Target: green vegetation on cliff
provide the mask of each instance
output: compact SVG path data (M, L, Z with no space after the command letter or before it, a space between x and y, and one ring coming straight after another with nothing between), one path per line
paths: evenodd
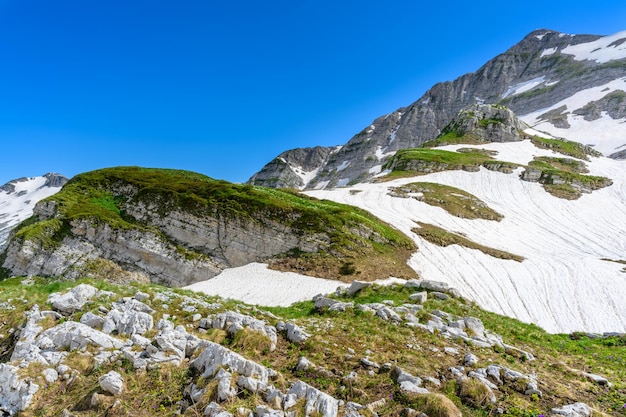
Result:
M315 251L302 247L294 247L281 254L275 254L274 259L264 259L280 269L292 269L329 278L340 278L348 274L358 274L363 279L372 279L390 275L410 277L415 274L405 263L415 247L410 239L365 211L351 206L316 199L291 191L236 184L210 178L200 174L187 171L133 167L116 167L87 172L72 178L59 193L43 201L39 217L30 219L17 230L15 238L40 241L45 248L58 245L65 236L71 235L74 220L87 220L93 224L105 224L114 229L134 229L153 233L178 246L186 254L191 250L202 252L202 248L188 248L184 242L175 241L153 221L155 216L162 218L174 212L186 213L199 218L215 219L222 224L232 224L244 228L251 224L263 228L281 229L278 232L298 236L301 242L316 241L319 249ZM47 210L54 214L40 215Z

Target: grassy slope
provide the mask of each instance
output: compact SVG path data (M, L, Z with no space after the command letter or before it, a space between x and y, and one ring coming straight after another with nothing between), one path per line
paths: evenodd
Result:
M417 182L390 189L395 195L404 196L413 193L418 193L422 194L413 198L433 206L441 207L451 215L462 218L492 220L499 221L504 217L487 206L484 202L472 194L458 188L436 183L426 182Z
M120 167L99 170L77 175L61 191L47 200L57 202L60 216L54 219L39 221L31 219L17 230L17 238L41 240L46 247L56 245L70 230L69 222L74 219L87 218L94 222L105 222L115 228L135 228L160 233L153 225L139 222L125 214L125 208L138 203L157 205L160 215L175 210L186 211L198 216L213 216L264 223L270 221L284 224L300 235L326 234L330 243L323 253L307 254L294 250L274 264L283 269L293 268L331 278L342 277L338 270L347 263L355 265L355 273L360 273L365 278L378 278L386 275L410 276L415 274L405 263L414 248L413 243L403 234L361 209L328 201L322 201L294 192L247 185L239 185L212 179L203 175L187 171L130 167ZM377 264L389 266L383 270L372 270ZM134 191L128 192L129 184ZM352 271L344 267L343 272Z
M543 397L524 396L510 389L497 390L498 406L505 411L503 416L528 417L548 414L551 407L581 401L612 415L622 415L626 399L626 338L591 339L583 335L549 335L536 326L487 312L470 303L455 299L443 300L428 299L419 318L423 323L432 310L442 310L462 317L471 316L480 318L488 329L502 335L505 342L531 352L537 360L528 362L494 348L478 348L419 329L393 324L356 310L343 313L316 313L311 302L299 303L287 308L267 308L275 315L298 323L314 336L301 346L286 342L281 336L276 350L271 353L253 334L242 334L230 339L223 331L199 332L190 322L191 313L180 311L176 300L169 303L152 302L156 318L169 313L174 323L185 325L192 334L221 343L249 358L279 371L287 388L297 377L340 399L365 404L385 398L384 404L376 410L380 415L398 415L406 407L419 409L420 401L404 396L385 373L367 374L358 362L365 356L378 363L393 363L414 375L433 376L444 374L449 367L459 365L465 352L472 351L479 359L479 366L498 364L526 373L536 374ZM35 398L35 404L24 416L58 416L65 407L80 417L103 415L167 416L174 414L184 388L193 378L185 363L180 367L163 366L147 373L135 371L127 362L94 367L81 351L71 351L72 368L82 371L80 377L72 383L61 381L51 384L40 383L42 388ZM16 310L0 309L0 358L10 343L10 329L16 328L23 319L23 313L36 303L45 309L48 294L66 289L76 283L39 280L32 286L22 286L17 278L0 282L0 304L10 299ZM126 390L116 407L108 410L114 399L110 396L100 408L73 408L77 404L86 404L97 389L97 378L112 369L121 373L126 382ZM412 291L403 286L381 288L368 288L351 297L341 298L359 304L391 300L396 306L406 303ZM110 303L120 296L132 296L138 289L151 295L170 290L159 286L133 284L120 287L100 281L89 281L93 285L118 294L107 301L95 301L67 319L78 320L84 311L96 310L99 305ZM460 399L458 383L452 378L440 387L428 386L431 391L443 393L459 407L465 416L484 417L495 414L495 407L473 405ZM274 324L277 320L260 310L251 309L233 301L226 301L174 289L175 294L191 295L212 303L219 301L225 309L238 309ZM612 388L598 386L567 369L581 369L603 375L615 384ZM222 405L233 413L238 407L254 408L259 398L241 393L240 398ZM295 373L294 366L302 355L331 373L319 369ZM20 372L36 379L42 370L33 366ZM185 416L201 415L205 402L186 411ZM443 347L454 347L460 351L460 357L443 353ZM355 370L359 376L350 384L342 377ZM200 309L203 316L221 311ZM43 324L49 328L55 324L52 320Z

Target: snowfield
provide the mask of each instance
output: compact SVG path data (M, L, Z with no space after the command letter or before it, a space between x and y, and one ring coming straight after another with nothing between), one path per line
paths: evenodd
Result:
M15 191L10 193L0 190L0 250L5 246L11 229L24 220L30 217L33 213L33 208L37 202L59 191L61 187L45 187L47 178L42 176L28 178L24 181L12 182L15 186Z
M557 137L564 137L570 140L593 146L597 150L607 156L620 150L626 143L626 124L624 119L614 119L603 111L599 119L591 121L585 120L583 116L572 114L576 110L582 108L590 102L600 100L607 95L616 91L626 91L626 78L621 78L600 86L580 91L570 97L551 106L525 115L520 115L520 119L532 127L546 132ZM556 109L566 106L565 112L570 128L559 128L539 116Z
M550 332L590 331L597 332L626 331L626 273L621 272L625 265L603 259L626 260L626 173L624 163L604 158L594 158L588 165L592 175L604 175L614 180L613 186L584 195L576 201L559 199L547 193L540 184L521 181L517 173L509 174L494 172L481 168L480 172L448 171L376 184L360 184L350 188L308 191L309 195L362 207L395 226L414 239L419 248L409 263L423 278L444 281L459 289L463 295L491 311L535 323ZM462 189L475 195L505 217L499 222L456 218L443 210L410 198L390 197L388 188L417 181L437 182ZM523 262L496 259L479 251L453 245L445 248L431 244L413 233L417 221L428 223L459 233L476 242L524 256ZM479 147L498 151L496 158L526 164L535 155L555 155L548 151L535 148L529 141L514 143L493 143ZM443 148L453 150L454 146Z
M267 264L259 263L252 263L241 267L227 269L212 279L192 284L184 288L230 299L241 300L247 303L265 306L288 306L296 302L310 300L317 294L327 294L335 292L339 287L344 288L349 285L338 281L312 277L291 272L282 272L269 269ZM375 282L383 286L394 283L402 283L406 281L396 278L389 278Z

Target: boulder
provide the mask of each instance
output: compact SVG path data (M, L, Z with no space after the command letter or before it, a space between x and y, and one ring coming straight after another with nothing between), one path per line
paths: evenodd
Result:
M347 289L346 291L346 295L351 296L355 294L363 289L368 287L372 285L371 283L367 282L354 280L351 284Z
M298 344L303 342L311 336L301 328L295 324L289 322L285 324L286 337L288 341Z
M58 311L64 314L71 314L83 308L83 306L93 298L98 292L97 288L87 284L81 284L64 293L53 293L48 297L48 301L56 311Z
M38 385L32 382L21 379L18 374L18 368L9 364L2 363L0 367L0 414L12 416L17 414L21 411L23 411L29 406L32 401L34 396L39 389Z
M336 417L338 413L339 403L336 399L301 381L297 381L288 391L287 396L292 395L295 397L296 401L303 398L306 399L304 415L309 415L315 412L324 417ZM284 409L288 409L286 405Z
M109 393L113 395L118 395L122 393L124 386L124 382L121 376L117 371L111 371L106 374L100 377L98 381L99 381L100 388L104 391Z
M425 291L421 291L423 292L418 292L410 295L409 298L410 300L415 302L419 304L423 304L427 299L427 292Z
M558 408L554 408L550 411L555 414L560 415L567 417L591 417L594 411L587 404L579 402Z

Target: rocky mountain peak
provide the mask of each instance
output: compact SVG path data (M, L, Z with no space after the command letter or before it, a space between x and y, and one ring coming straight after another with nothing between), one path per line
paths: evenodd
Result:
M522 140L525 135L522 131L529 127L523 122L509 109L503 106L482 104L476 103L460 111L456 117L443 129L441 137L452 134L458 137L462 136L471 137L481 142L509 142Z
M298 188L325 189L344 186L366 181L381 172L382 167L397 150L418 147L438 137L461 109L476 104L496 104L506 106L525 122L556 137L562 137L596 147L600 152L617 158L626 143L626 123L626 106L622 105L626 82L626 49L624 32L610 36L565 34L546 29L540 29L530 33L517 44L489 61L475 72L465 74L453 81L447 81L436 84L414 103L378 118L361 131L314 169L315 175L303 178ZM281 165L272 162L271 172L275 178L296 168L286 161ZM279 180L273 185L267 182L262 185L281 186ZM607 124L612 127L609 131L605 128Z

